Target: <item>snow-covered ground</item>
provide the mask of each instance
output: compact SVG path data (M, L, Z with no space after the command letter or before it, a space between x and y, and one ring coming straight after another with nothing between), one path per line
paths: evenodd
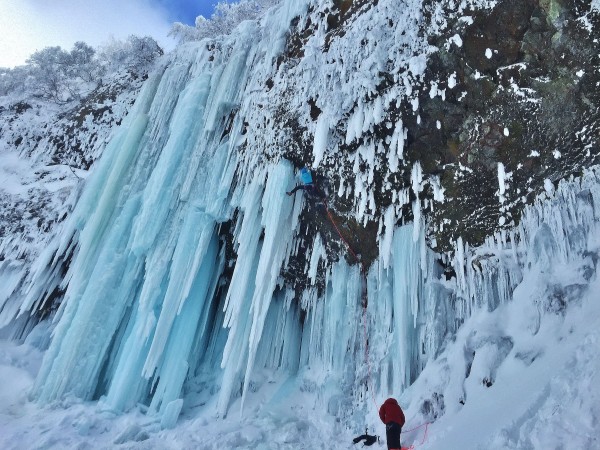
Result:
M486 376L498 355L492 352L478 351L471 367L471 381L466 380L466 405L447 405L449 411L429 429L428 444L425 449L600 449L600 360L597 355L600 348L600 330L598 326L600 311L598 292L600 285L598 278L591 284L586 295L578 299L565 316L559 314L542 317L542 313L531 299L536 293L535 275L531 274L519 287L513 302L500 308L493 313L479 312L470 318L446 352L446 356L429 366L410 389L414 392L431 389L431 380L445 378L444 369L464 359L463 355L472 340L480 339L484 342L502 336L512 340L514 346L499 366L492 386L488 387L478 381ZM557 282L561 280L561 273L554 273Z
M101 403L87 402L71 397L50 406L43 407L27 400L43 353L29 343L19 345L1 340L0 349L0 449L62 449L66 448L87 449L109 448L144 449L320 449L345 448L353 436L335 418L327 414L327 405L321 404L314 394L298 395L297 386L290 386L283 380L272 380L271 387L254 394L241 415L238 404L234 406L226 419L220 419L191 406L182 414L176 428L163 431L159 418L145 416L146 407L140 406L125 414L113 412Z

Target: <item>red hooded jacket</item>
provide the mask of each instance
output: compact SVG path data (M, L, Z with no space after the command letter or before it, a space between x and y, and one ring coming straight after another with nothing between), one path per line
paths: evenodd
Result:
M402 427L405 423L405 418L404 414L397 401L393 398L388 398L381 407L379 411L379 415L383 423L387 424L391 422L396 422Z

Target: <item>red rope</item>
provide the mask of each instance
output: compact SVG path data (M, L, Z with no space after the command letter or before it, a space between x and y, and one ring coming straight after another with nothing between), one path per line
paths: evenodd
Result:
M378 411L378 406L374 394L374 390L372 384L372 378L371 367L369 359L369 347L367 327L367 306L368 302L367 279L367 272L363 263L354 251L339 229L332 216L326 203L325 204L325 208L329 219L348 250L361 266L361 272L363 276L364 288L362 292L363 321L364 327L365 355L365 360L367 367L367 380L366 385L371 394L371 395L375 409Z
M428 422L425 423L411 429L402 431L402 434L410 432L415 431L423 427L427 427L430 425L430 423ZM427 428L426 429L425 434L427 433Z
M422 445L426 442L427 438L428 429L429 423L426 423L425 426L425 430L423 438L420 444L418 445Z
M406 449L411 450L416 448L416 446L421 446L425 443L427 439L428 427L431 424L428 422L425 423L411 429L403 431L400 433L402 434L414 431L419 429L423 427L425 427L423 438L419 444L413 444L409 447Z
M351 246L341 232L332 216L326 203L325 204L325 208L330 221L347 248L354 258L359 262L364 279L365 287L362 300L363 312L364 333L365 347L365 360L368 368L367 389L371 391L372 400L377 411L378 407L374 394L372 386L371 368L369 358L369 348L367 328L367 305L368 301L367 282L367 273L364 264L353 250ZM422 446L427 440L428 427L431 423L427 422L411 429L402 431L402 434L418 430L419 428L425 427L423 438L418 446ZM416 445L412 444L408 449L414 449Z
M350 245L344 237L339 229L332 216L327 205L328 204L325 204L325 208L329 219L340 237L345 244L348 250L360 264L361 266L361 271L366 274L366 271L364 266L362 262L359 257L355 253Z

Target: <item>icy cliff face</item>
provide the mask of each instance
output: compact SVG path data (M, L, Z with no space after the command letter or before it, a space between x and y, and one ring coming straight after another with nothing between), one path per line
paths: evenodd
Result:
M102 152L115 128L125 117L141 87L143 79L124 72L106 78L105 83L83 100L60 105L40 98L28 97L21 92L0 96L0 170L2 181L0 188L0 306L2 310L1 328L13 319L20 300L7 302L9 298L22 300L27 289L27 278L32 266L44 248L60 231L65 219L72 210L91 165ZM26 335L35 321L28 323L23 317L18 321L23 327L14 327L9 333L16 337ZM49 315L53 306L51 300L42 308L32 312L38 319ZM52 299L60 299L62 291L46 292ZM71 255L61 255L63 265L68 265ZM47 289L40 285L39 290Z
M544 200L524 209L520 225L476 241L441 234L452 251L437 255L431 248L452 217L435 214L462 197L447 190L475 171L459 160L448 164L448 174L458 167L462 175L449 180L434 173L411 133L430 119L422 109L424 84L430 100L441 98L457 86L458 78L449 73L447 88L428 83L428 63L438 50L430 42L447 33L450 21L460 30L494 10L496 1L435 2L383 0L374 5L361 2L284 2L258 22L243 22L229 38L187 44L178 49L144 85L134 107L110 141L59 236L44 250L17 294L7 299L1 317L7 322L41 308L55 291L66 292L55 315L53 336L32 392L40 402L51 402L70 394L86 399L98 399L110 409L122 411L141 403L167 427L173 426L188 398L201 398L201 406L222 417L270 383L275 374L287 380L271 398L296 390L317 395L330 413L352 426L375 416L369 402L405 392L429 362L439 356L465 320L478 310L493 310L511 301L526 272L546 273L554 262L582 261L581 292L595 274L597 258L597 215L600 199L596 171L584 171L581 180L556 187L549 179ZM431 392L405 395L413 413L432 417L442 413L440 397L453 405L464 403L464 372L452 371L451 387L434 386ZM301 193L285 196L296 182L295 170L306 162L326 181L331 217L308 203ZM483 383L493 383L496 369L514 348L510 339L498 334L487 340L470 339L472 353L485 355L477 373ZM495 160L493 181L496 212L511 198L511 167ZM560 312L569 303L570 293L547 294L540 295L541 309ZM363 260L358 265L333 227L334 222ZM462 43L458 33L448 37L448 47ZM588 8L580 16L594 19ZM64 261L73 258L66 275Z

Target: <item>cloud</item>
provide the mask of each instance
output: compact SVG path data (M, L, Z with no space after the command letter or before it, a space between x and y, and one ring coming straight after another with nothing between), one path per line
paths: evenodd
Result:
M68 50L77 41L83 41L93 46L104 44L112 38L123 39L132 34L153 36L164 48L171 49L174 44L172 39L167 37L172 22L170 13L165 7L149 0L104 0L100 1L78 0L54 0L50 3L46 0L1 0L0 8L0 67L10 67L24 63L27 57L37 50L50 46L60 46Z

